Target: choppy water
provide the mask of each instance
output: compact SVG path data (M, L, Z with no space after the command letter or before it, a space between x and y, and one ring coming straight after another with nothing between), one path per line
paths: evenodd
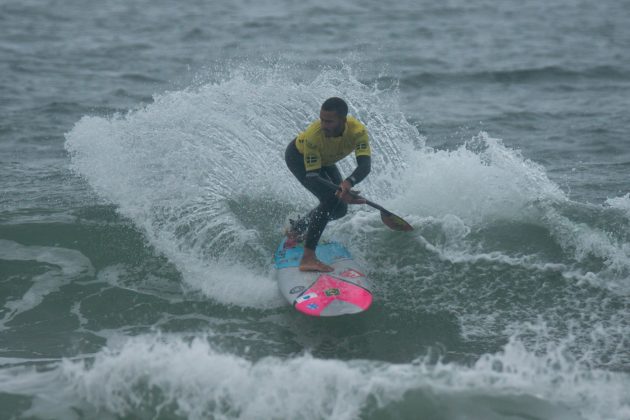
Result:
M259 2L69 1L0 2L0 418L75 419L187 418L388 419L630 419L630 198L627 175L630 164L627 129L630 125L630 9L625 1L497 2ZM348 99L352 114L368 125L374 146L374 171L361 186L362 193L408 219L416 229L411 235L389 231L371 208L355 206L347 217L330 224L325 235L342 240L366 268L375 285L375 305L364 315L334 319L307 319L284 304L274 284L271 256L287 217L315 205L284 167L283 151L288 141L313 120L323 99L334 94ZM354 167L350 158L340 165L346 174Z

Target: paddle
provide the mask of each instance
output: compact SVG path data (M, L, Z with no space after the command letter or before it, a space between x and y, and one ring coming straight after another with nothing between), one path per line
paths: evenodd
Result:
M409 231L414 230L412 226L402 218L394 214L383 207L361 196L356 191L350 191L350 194L353 198L365 200L365 204L366 204L376 209L380 210L381 219L386 226L393 230L400 231ZM318 176L317 180L332 189L338 190L339 186L328 180Z

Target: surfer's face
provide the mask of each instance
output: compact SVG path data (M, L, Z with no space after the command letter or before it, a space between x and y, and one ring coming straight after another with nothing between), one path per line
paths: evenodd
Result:
M346 118L340 116L334 111L330 111L320 110L320 118L322 130L323 130L326 137L335 137L339 136L343 133L345 126Z

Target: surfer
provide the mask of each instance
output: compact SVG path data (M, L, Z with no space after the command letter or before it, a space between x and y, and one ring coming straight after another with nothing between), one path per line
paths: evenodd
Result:
M286 235L292 239L305 238L304 253L299 267L301 271L314 271L331 272L333 268L317 259L315 251L320 238L329 220L339 219L347 214L347 204L364 204L366 200L352 197L350 189L364 179L371 170L371 152L368 133L366 127L354 117L348 115L348 107L345 101L337 97L331 97L322 104L320 111L320 118L312 123L286 146L285 160L289 169L302 185L319 199L319 204L304 217L291 221ZM357 166L350 176L344 179L335 163L349 155L354 150ZM336 192L319 180L328 180L339 186Z

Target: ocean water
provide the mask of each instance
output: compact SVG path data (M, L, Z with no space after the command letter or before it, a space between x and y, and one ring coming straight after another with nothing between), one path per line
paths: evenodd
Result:
M276 1L1 0L0 11L0 419L536 419L630 419L630 137L630 8L625 0L495 1ZM286 305L276 288L271 258L287 218L316 204L289 173L282 159L286 144L317 117L321 101L332 95L347 99L352 114L368 125L373 145L373 173L359 186L364 195L411 221L413 233L390 232L372 208L354 205L347 216L329 224L324 237L343 241L373 279L376 301L365 314L331 319L308 318ZM350 157L339 165L347 175L355 164Z

